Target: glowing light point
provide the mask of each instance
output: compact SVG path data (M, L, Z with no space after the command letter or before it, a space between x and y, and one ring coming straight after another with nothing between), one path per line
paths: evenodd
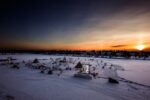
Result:
M145 45L141 44L142 45L137 45L136 48L137 49L141 51L145 48Z

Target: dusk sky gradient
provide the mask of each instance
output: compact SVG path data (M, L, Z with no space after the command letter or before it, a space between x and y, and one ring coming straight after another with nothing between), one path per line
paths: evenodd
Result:
M1 14L0 19L0 48L3 49L37 49L45 50L58 49L81 50L130 50L135 49L135 45L145 45L145 49L150 49L150 0L47 0L49 1L41 0L42 1L37 0L33 1L33 0L18 1L12 0L2 0L0 3L0 10Z

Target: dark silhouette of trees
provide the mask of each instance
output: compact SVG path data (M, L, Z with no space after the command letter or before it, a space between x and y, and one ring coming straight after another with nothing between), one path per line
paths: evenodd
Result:
M110 58L120 58L118 57L122 58L121 57L125 59L128 59L133 58L138 59L140 58L145 59L149 57L150 57L150 51L131 51L115 50L98 50L100 51L96 50L98 51L94 50L88 51L82 50L78 51L80 50L12 50L14 49L8 50L3 50L5 49L1 50L0 51L1 54L5 54L10 53L8 54L23 53L41 54L56 55L63 55L68 56L66 55L73 56L78 56L91 57L95 57Z

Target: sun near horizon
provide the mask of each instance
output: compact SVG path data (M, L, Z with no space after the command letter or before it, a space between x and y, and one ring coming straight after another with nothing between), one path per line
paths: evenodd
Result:
M136 45L135 48L140 51L144 50L146 47L146 45L142 44L138 45Z

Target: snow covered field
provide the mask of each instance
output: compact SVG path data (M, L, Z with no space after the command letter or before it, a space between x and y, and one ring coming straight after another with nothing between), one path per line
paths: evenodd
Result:
M112 63L115 64L122 66L125 70L126 71L118 71L119 76L120 76L126 79L142 84L150 86L150 60L132 60L128 59L130 60L118 59L101 59L104 60L106 62Z
M0 100L70 100L125 100L149 100L150 96L150 88L148 87L128 82L120 81L119 80L119 84L112 84L108 83L108 80L104 78L99 78L102 77L106 77L108 73L105 73L105 70L101 67L103 67L104 63L107 63L107 67L110 67L111 64L113 64L120 67L115 67L117 68L119 77L121 77L131 81L150 86L150 77L149 79L150 73L150 61L136 60L111 59L97 58L75 57L66 57L68 64L66 65L61 65L62 69L68 66L72 68L72 70L64 70L62 74L59 77L57 71L52 75L45 74L41 74L39 70L30 68L26 63L32 62L35 58L39 59L39 62L47 66L51 66L51 59L55 60L59 58L63 60L64 56L55 56L35 54L18 54L14 55L0 55L0 59L5 59L9 57L11 57L17 60L12 61L20 64L19 65L20 69L15 69L9 68L13 65L1 63L0 61ZM73 77L73 76L76 72L77 71L73 69L79 60L82 64L83 63L89 64L93 66L96 66L96 70L99 74L97 78L95 79L89 80L78 78Z

